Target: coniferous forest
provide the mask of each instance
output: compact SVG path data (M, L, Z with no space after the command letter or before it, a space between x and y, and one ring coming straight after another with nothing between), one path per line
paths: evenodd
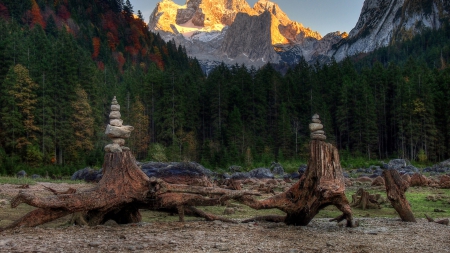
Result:
M220 65L205 76L197 60L188 57L184 49L171 42L165 42L157 35L149 32L140 12L134 10L129 1L113 0L26 0L22 1L0 0L0 174L12 174L21 169L40 172L48 169L66 175L85 166L101 166L107 141L104 135L112 97L117 95L124 123L136 127L127 143L138 160L179 161L196 161L211 169L222 168L235 164L250 168L275 161L304 161L307 156L307 145L310 139L308 125L313 114L318 112L324 125L328 141L335 143L342 155L370 159L404 158L416 161L441 161L450 157L450 68L446 66L450 56L450 27L447 23L441 30L424 32L408 41L399 42L371 53L324 65L308 65L305 61L293 66L283 75L276 70L278 66L268 64L260 69Z

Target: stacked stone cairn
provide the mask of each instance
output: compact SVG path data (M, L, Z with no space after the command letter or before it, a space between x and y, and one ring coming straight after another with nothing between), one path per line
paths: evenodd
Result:
M322 125L318 114L314 114L312 117L312 123L309 124L309 128L311 132L311 136L310 134L312 140L322 140L322 141L326 140L325 132L323 130L323 125Z
M124 146L125 142L125 139L130 137L131 133L134 129L132 126L122 125L123 121L121 118L120 110L120 106L117 101L115 95L111 104L111 111L109 116L110 120L110 124L107 125L105 133L108 137L112 139L113 143L105 146L104 150L107 152L112 153L125 151L129 151L130 149Z

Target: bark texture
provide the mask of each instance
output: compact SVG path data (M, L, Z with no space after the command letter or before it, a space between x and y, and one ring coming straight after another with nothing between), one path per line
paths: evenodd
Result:
M180 216L180 220L184 220L184 210L186 209L210 220L219 218L197 210L191 206L199 206L216 205L222 203L228 199L241 198L247 195L259 195L258 193L243 191L236 191L218 188L175 184L171 184L156 178L150 178L137 167L135 159L129 150L125 152L106 153L103 166L103 177L94 188L84 191L77 192L70 189L66 192L59 192L49 189L55 195L47 197L38 197L27 191L21 191L11 202L12 208L24 203L38 208L30 212L4 229L8 229L23 226L35 226L46 223L73 213L73 223L92 225L102 224L109 220L114 220L119 224L134 223L142 221L139 209L166 210L177 210Z
M411 222L417 222L411 210L410 205L406 199L405 193L409 186L408 182L402 179L397 171L393 169L390 169L383 171L383 176L385 180L385 185L387 194L387 198L388 198L392 205L399 215L402 221Z
M338 221L347 220L347 226L352 227L354 226L352 219L352 212L348 201L345 195L345 182L339 158L338 150L332 145L319 140L312 140L310 143L310 157L308 163L308 168L298 182L285 192L264 200L260 201L248 196L243 197L241 201L245 204L255 209L265 209L276 208L285 212L286 216L284 222L289 225L299 225L304 226L308 224L320 210L330 205L336 206L344 214L332 220Z

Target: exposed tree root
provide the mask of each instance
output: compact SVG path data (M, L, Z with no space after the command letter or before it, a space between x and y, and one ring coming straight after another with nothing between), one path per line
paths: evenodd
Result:
M310 144L310 158L308 162L308 168L299 181L295 184L287 191L264 200L258 200L250 196L243 196L237 200L257 210L276 208L286 213L284 222L289 225L299 225L304 226L308 224L320 210L329 205L335 205L343 214L337 220L347 220L347 226L351 227L355 226L352 219L352 213L351 208L345 194L345 183L337 149L332 145L319 140L312 140Z

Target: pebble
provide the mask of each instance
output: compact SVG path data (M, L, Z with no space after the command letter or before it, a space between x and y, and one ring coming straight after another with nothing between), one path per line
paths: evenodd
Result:
M91 247L98 247L102 244L99 242L90 242L88 245Z

